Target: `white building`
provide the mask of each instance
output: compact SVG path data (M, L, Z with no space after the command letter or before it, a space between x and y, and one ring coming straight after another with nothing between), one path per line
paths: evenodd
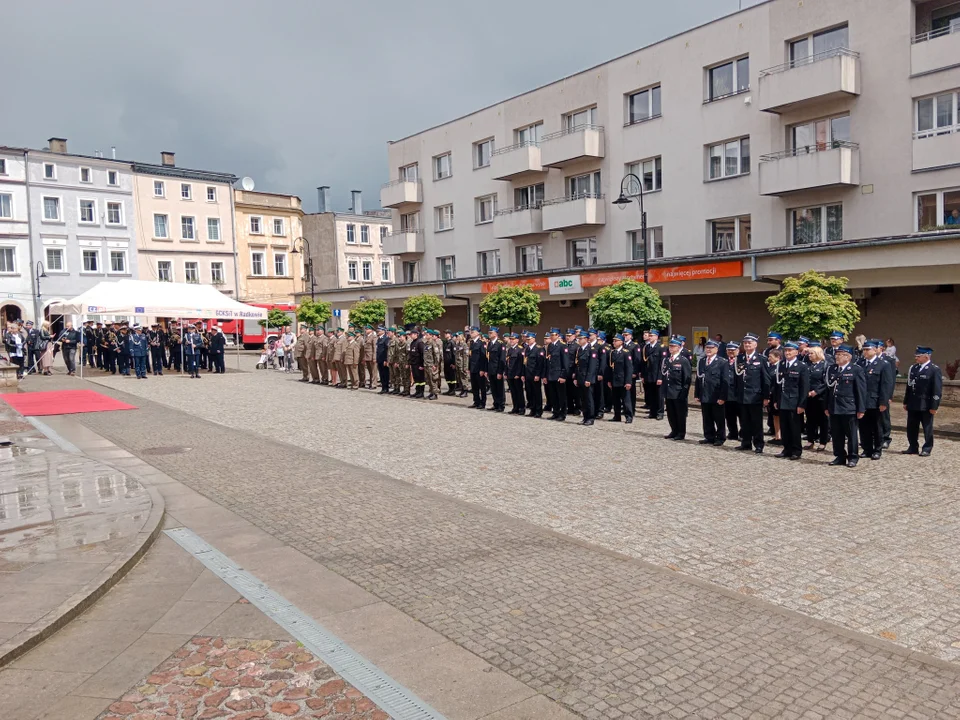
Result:
M26 149L6 147L0 147L0 323L20 319L34 319L34 292L31 280L31 252L29 240L29 217L26 184Z

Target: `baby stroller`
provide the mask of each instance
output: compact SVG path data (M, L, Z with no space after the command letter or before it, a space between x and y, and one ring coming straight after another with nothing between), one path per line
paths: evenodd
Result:
M265 348L256 367L258 369L264 369L268 368L277 369L277 360L276 345L275 341L270 341Z

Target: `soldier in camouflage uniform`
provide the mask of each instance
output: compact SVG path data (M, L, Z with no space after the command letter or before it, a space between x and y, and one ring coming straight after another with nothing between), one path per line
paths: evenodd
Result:
M433 342L433 330L424 329L424 378L428 391L427 400L433 400L437 398L437 386L435 380L437 367L442 360L437 353L436 346Z
M300 382L309 382L309 365L307 359L308 344L312 346L313 336L313 329L305 330L301 327L294 349L294 356L296 359L302 375Z
M469 349L463 331L457 331L455 338L456 382L459 391L458 397L462 398L467 396L471 391L469 365Z
M409 347L408 338L405 331L399 329L398 334L401 341L398 351L398 369L400 389L401 396L410 397L411 382L412 384L409 362Z

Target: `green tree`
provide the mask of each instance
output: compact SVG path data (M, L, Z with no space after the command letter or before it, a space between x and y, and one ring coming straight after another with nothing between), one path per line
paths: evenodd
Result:
M849 336L861 316L855 302L846 291L848 278L828 276L812 270L795 277L786 278L779 293L766 299L767 308L774 320L771 329L782 334L787 338L797 339L801 335L812 338L821 339L838 330Z
M369 324L374 327L385 322L387 308L385 300L375 299L371 299L357 302L349 309L349 320L360 329Z
M320 300L314 301L305 300L298 306L297 313L297 318L299 322L311 327L322 327L329 321L332 316L331 304Z
M643 330L652 328L663 330L670 324L671 312L664 307L658 291L644 283L629 279L625 279L609 286L604 287L586 303L594 326L608 334L608 338L628 327L633 328L639 335Z
M267 318L258 321L260 326L266 328L281 328L292 324L291 318L283 311L277 308L269 309Z
M514 326L523 326L532 327L539 324L541 317L539 295L528 286L516 287L502 287L487 295L481 302L479 314L481 323L490 326L509 326L511 333Z
M404 323L424 326L429 324L443 315L445 309L441 300L438 295L423 294L407 298L402 309Z

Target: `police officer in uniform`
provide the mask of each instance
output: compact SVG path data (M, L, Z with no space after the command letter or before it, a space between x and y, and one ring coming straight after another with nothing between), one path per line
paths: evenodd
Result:
M659 343L659 331L651 328L648 332L648 342L641 348L642 358L642 369L644 396L649 408L648 415L650 419L662 420L664 416L664 399L659 382L662 378L662 366L666 351Z
M566 419L568 405L566 396L568 391L566 381L570 368L573 364L568 347L560 338L560 329L552 328L549 342L546 352L546 374L548 397L548 401L553 413L548 419L562 421ZM570 392L575 391L571 387Z
M858 462L858 428L857 421L864 416L866 404L866 382L862 369L852 363L853 350L849 345L841 344L834 349L835 364L828 369L827 382L829 388L828 413L830 417L834 459L829 465L855 467Z
M486 389L484 378L487 367L486 349L483 344L478 327L472 327L470 331L469 352L469 366L470 378L473 396L473 403L470 408L479 409L484 409L486 404Z
M743 349L736 362L737 394L741 414L740 445L737 449L743 451L754 450L758 455L764 451L763 408L769 404L770 390L769 378L766 367L767 363L763 356L757 352L757 335L748 332L743 339Z
M783 448L775 457L799 460L802 454L802 436L804 425L804 416L810 389L809 366L799 358L799 347L797 343L787 341L783 346L784 359L780 364L777 371L781 388L778 407Z
M525 415L526 409L524 391L524 350L519 344L519 334L511 333L508 337L508 346L506 350L506 373L511 395L512 408L511 414Z
M574 373L574 381L579 393L583 419L580 424L586 426L594 425L595 403L595 392L594 387L598 379L599 363L598 352L589 342L589 333L585 331L580 331Z
M729 391L729 364L725 358L718 357L719 342L710 338L705 345L705 356L698 361L695 397L700 403L704 438L698 443L722 446L726 440L725 407Z
M627 349L624 335L618 333L613 340L613 346L608 355L606 378L606 383L612 394L612 405L613 417L608 420L614 422L620 422L623 417L627 425L633 423L634 407L631 392L634 388L635 376L633 365L633 349Z
M904 408L907 412L907 427L908 449L901 454L926 456L930 456L934 443L933 428L935 415L939 408L942 396L942 374L940 368L931 362L932 348L925 346L918 346L915 353L915 364L909 369L907 390L904 399ZM921 450L919 444L919 431L922 426L924 435L924 443Z
M892 396L895 379L895 369L881 358L881 346L875 340L868 340L863 344L862 355L857 364L862 368L865 376L866 395L864 416L859 422L859 436L862 449L859 457L877 460L881 459L883 446L882 414L888 407L889 400Z
M545 371L546 357L544 349L536 343L536 333L529 331L525 333L526 343L523 349L523 385L526 396L526 406L529 410L529 417L542 418L543 408L542 382Z
M688 408L689 389L692 379L691 364L682 353L682 342L679 338L675 337L669 341L669 354L663 364L662 375L658 383L663 395L671 431L664 438L679 441L685 438Z

